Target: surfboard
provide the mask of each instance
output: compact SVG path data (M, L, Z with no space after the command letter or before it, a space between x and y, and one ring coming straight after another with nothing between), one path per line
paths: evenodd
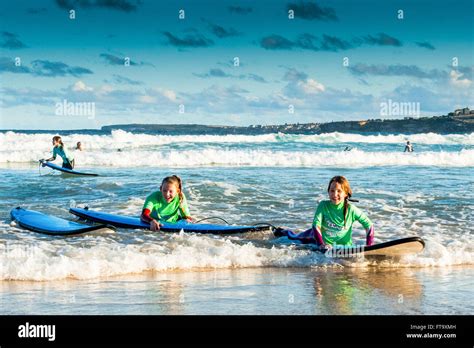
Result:
M255 225L246 226L232 225L202 224L198 223L190 223L186 221L179 221L175 223L164 223L160 231L167 232L178 232L182 231L187 232L191 232L207 234L231 234L251 232L262 231L270 231L271 227L267 225L263 226ZM87 208L70 208L69 212L85 220L101 223L109 224L116 227L134 229L149 229L149 224L142 222L139 217L125 216L107 213L91 210Z
M327 251L323 251L327 257L341 257L339 258L350 257L366 256L375 257L399 257L412 254L415 254L423 251L425 244L422 238L418 237L409 237L390 241L369 246L360 245L342 246L337 246Z
M37 211L24 209L20 207L18 207L11 210L10 214L12 219L17 222L19 226L32 231L45 234L63 236L79 234L93 231L98 232L115 232L115 227L103 225L91 226L44 214Z
M60 171L64 173L76 175L87 176L100 176L97 174L93 173L89 173L81 172L65 168L63 168L53 163L44 161L39 162L41 163L43 167L45 166L51 168L51 169Z

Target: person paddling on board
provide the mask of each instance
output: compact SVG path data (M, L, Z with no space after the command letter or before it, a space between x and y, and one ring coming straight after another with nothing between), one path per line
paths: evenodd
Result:
M369 246L373 244L374 238L374 229L373 224L369 218L358 208L349 202L352 192L349 182L344 176L335 176L330 181L328 187L328 194L330 199L321 201L316 210L313 221L312 228L306 231L297 234L291 231L280 228L274 232L277 237L286 235L289 239L298 240L305 244L310 243L317 244L321 250L328 249L335 245L352 245L352 228L355 221L360 222L366 231L366 245Z
M182 190L182 182L181 178L175 175L164 178L160 187L160 191L153 192L146 198L141 215L141 220L146 223L149 223L151 231L159 231L163 222L169 222L173 223L183 219L192 222L186 198Z
M51 158L39 160L45 166L43 162L55 161L57 155L58 155L62 158L63 162L62 167L67 169L71 169L71 171L74 167L74 156L68 152L60 136L55 136L52 138L53 148L53 154Z

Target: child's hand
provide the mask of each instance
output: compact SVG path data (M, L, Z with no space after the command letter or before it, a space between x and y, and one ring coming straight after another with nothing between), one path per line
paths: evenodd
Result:
M322 244L319 246L320 250L324 251L328 251L332 249L333 246L330 244Z
M187 218L186 216L186 221L191 223L195 220L190 216L188 216Z
M162 224L155 220L152 220L150 223L150 230L153 231L159 231L162 225Z

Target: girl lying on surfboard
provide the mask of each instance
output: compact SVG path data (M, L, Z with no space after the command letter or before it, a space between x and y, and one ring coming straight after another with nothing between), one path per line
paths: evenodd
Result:
M335 176L330 181L328 187L329 200L324 200L320 202L316 210L313 221L312 228L306 231L297 234L289 230L282 229L278 229L274 232L276 236L287 236L289 239L301 241L303 243L313 243L318 245L322 249L328 249L335 245L352 245L352 227L355 221L360 222L366 231L366 245L369 246L373 244L374 238L374 231L373 224L369 218L357 207L349 203L352 192L349 182L344 176Z
M53 148L53 154L51 158L44 160L40 160L40 162L44 162L45 161L47 162L55 160L57 155L58 155L62 158L63 162L62 167L67 169L71 169L71 171L74 167L74 156L67 151L65 145L64 145L60 136L55 136L52 138Z
M159 222L175 222L184 219L190 222L192 221L187 203L186 198L182 190L182 181L178 176L175 175L164 178L160 187L160 191L153 192L146 198L141 215L141 220L146 223L149 223L151 231L159 231L162 224Z

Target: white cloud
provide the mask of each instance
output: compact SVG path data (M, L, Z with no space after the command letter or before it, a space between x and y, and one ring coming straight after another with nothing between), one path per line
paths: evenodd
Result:
M85 83L81 81L77 81L72 87L72 90L76 92L88 92L93 91L93 89L92 87L88 87Z
M305 81L299 81L298 83L298 87L306 94L317 94L321 92L325 91L325 86L322 84L313 79L308 79Z
M171 101L176 101L176 93L174 91L170 90L164 90L162 93L162 95Z
M156 98L152 96L146 95L142 95L144 96L139 96L138 99L139 101L144 103L151 104L156 103Z
M472 81L467 78L461 79L462 76L464 76L464 74L456 71L455 70L451 70L450 75L450 83L456 87L462 87L460 88L468 87L471 85Z

